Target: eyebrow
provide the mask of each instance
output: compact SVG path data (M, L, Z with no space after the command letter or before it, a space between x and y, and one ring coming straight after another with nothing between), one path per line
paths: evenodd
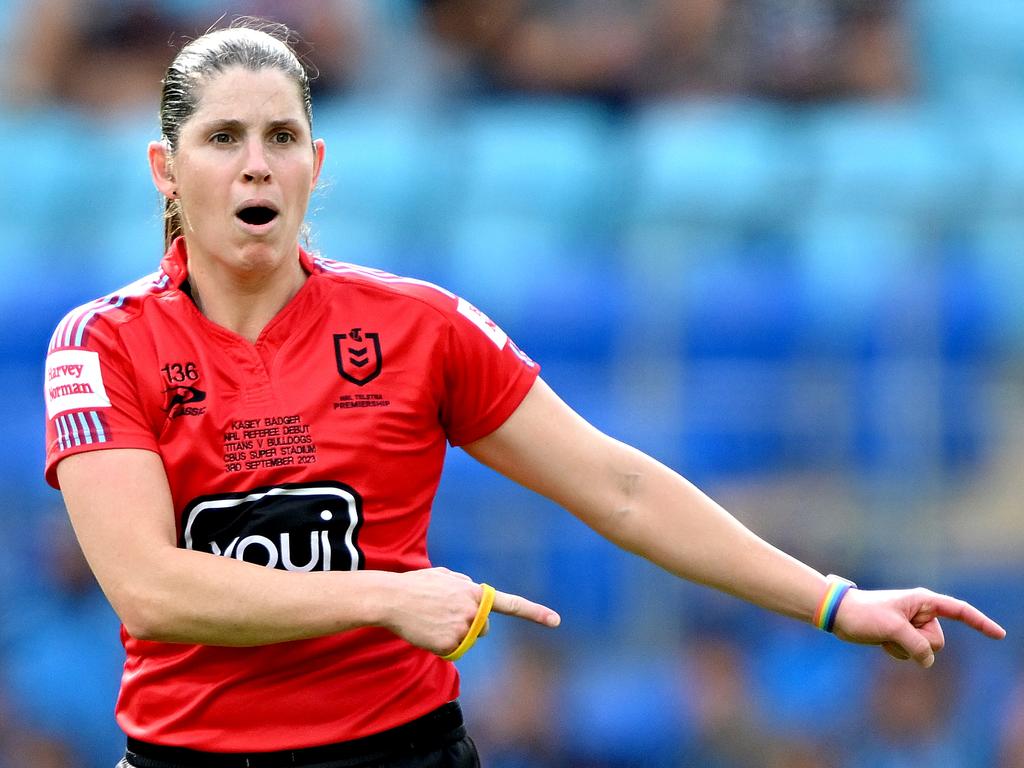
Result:
M229 130L237 132L243 132L247 127L245 122L235 119L226 118L222 119L214 119L206 122L201 125L203 133L217 130ZM271 121L268 126L269 131L284 128L292 130L296 130L300 128L302 124L301 122L291 118L284 118Z

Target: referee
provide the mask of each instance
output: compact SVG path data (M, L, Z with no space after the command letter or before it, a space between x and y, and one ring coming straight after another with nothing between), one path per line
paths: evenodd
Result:
M674 573L824 629L852 642L880 645L893 655L930 666L944 642L938 618L955 618L996 639L1005 632L973 606L927 590L861 591L840 577L825 576L762 541L677 473L599 432L569 409L539 377L539 367L479 310L441 287L323 258L298 246L300 229L324 159L324 141L313 139L309 81L280 28L249 24L211 32L183 47L163 79L160 140L148 146L153 181L167 200L166 252L155 274L68 313L53 333L46 362L47 480L62 491L82 549L120 619L126 660L115 714L128 739L122 766L177 768L264 766L461 768L480 765L476 750L463 725L455 660L485 631L490 610L555 628L560 618L549 608L432 565L425 548L429 519L447 445L461 446L476 459L562 505L616 544Z

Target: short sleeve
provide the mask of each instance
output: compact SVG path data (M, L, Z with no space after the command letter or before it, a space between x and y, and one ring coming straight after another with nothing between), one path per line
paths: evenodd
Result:
M52 345L46 359L44 378L44 399L46 407L46 480L53 488L59 488L56 472L57 464L67 456L100 449L135 448L158 451L157 441L141 407L129 356L120 343L115 325L99 321L90 325L89 332L80 346Z
M441 413L441 420L449 441L454 446L464 445L486 436L501 426L520 404L539 375L539 366L517 347L507 334L482 312L464 299L458 298L449 318L449 331L445 359L445 395Z

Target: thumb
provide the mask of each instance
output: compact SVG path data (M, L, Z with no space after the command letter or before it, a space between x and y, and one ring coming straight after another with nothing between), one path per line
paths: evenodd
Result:
M883 647L893 644L899 647L907 655L903 658L911 658L924 668L929 668L933 665L935 658L934 651L929 640L919 631L907 622L889 643L884 643ZM887 648L891 655L899 656Z

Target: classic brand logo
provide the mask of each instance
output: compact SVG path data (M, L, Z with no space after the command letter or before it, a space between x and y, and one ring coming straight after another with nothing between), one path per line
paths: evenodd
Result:
M333 334L338 373L345 379L359 386L364 385L378 376L382 368L382 355L378 332L363 332L358 326L346 334Z
M174 386L164 390L166 399L165 400L164 410L171 419L180 416L204 415L205 407L197 408L190 405L204 401L207 396L206 392L195 387L181 385L183 386Z

